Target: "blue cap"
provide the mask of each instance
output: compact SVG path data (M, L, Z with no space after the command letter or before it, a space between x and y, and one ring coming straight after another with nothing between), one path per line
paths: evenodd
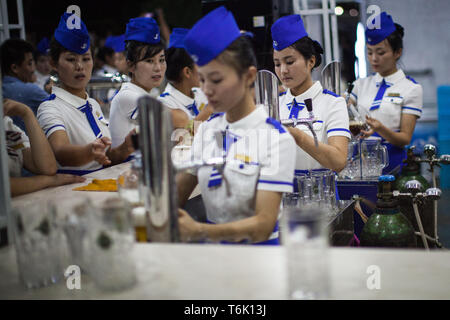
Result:
M188 33L185 38L185 48L199 66L205 65L215 58L227 48L233 41L241 36L240 30L231 12L227 10L224 6L220 6L206 15L197 22Z
M110 36L106 38L104 46L112 49L116 52L121 52L125 51L125 34L117 36Z
M183 28L174 28L170 36L169 44L169 48L173 47L178 48L185 48L184 43L184 39L186 35L189 31L189 29Z
M308 35L304 27L304 25L300 15L296 14L297 15L290 15L279 18L272 26L271 29L273 44L273 48L278 51L280 51L290 46L302 38L308 36Z
M116 37L114 36L108 36L105 41L104 46L105 47L111 48L111 49L113 48L113 44L115 40Z
M47 55L49 50L50 45L49 44L49 39L46 37L44 37L37 45L37 51L44 55Z
M159 28L157 22L153 18L145 17L140 17L138 18L134 18L130 19L130 20L126 26L125 41L133 40L138 41L149 44L157 44L161 42L160 37L160 33Z
M386 13L387 12L383 12L378 16L374 17L371 23L373 28L366 27L365 34L366 38L366 42L371 45L374 45L379 43L385 39L396 30L396 28L391 16ZM380 23L378 29L376 24L377 20L375 19L379 19Z
M54 33L54 37L63 47L70 51L80 54L84 54L89 50L90 46L90 39L87 28L81 19L75 14L70 14L66 12L61 16L59 24L57 28Z
M382 175L379 177L379 181L390 182L395 181L395 177L392 175Z

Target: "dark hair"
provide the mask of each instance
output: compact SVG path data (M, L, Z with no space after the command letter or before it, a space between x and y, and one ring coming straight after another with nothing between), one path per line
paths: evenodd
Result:
M115 51L111 48L107 47L101 47L98 51L96 55L96 58L102 61L102 62L106 62L106 57L110 57L114 55Z
M393 51L393 52L397 52L399 50L403 48L403 46L404 28L400 25L396 23L395 24L396 30L391 34L387 37L387 39Z
M152 57L165 48L164 43L153 44L149 44L139 41L131 40L126 42L126 59L134 64L138 62L146 59Z
M166 75L167 80L173 82L177 82L181 81L181 72L185 67L194 68L194 62L188 53L184 48L179 48L171 47L165 51L166 57L167 66Z
M319 42L316 41L311 39L311 38L307 36L298 40L293 44L289 47L291 47L301 53L305 59L305 60L309 60L313 55L316 59L315 64L312 69L316 68L317 67L321 64L322 60L321 54L324 52L322 47Z
M232 42L217 58L218 61L231 66L240 75L246 71L252 66L257 67L257 62L252 42L250 40L247 36L242 35Z
M2 74L6 74L10 73L11 69L11 65L15 64L18 65L22 64L24 62L26 53L33 53L34 49L32 45L24 40L20 39L8 39L1 44L0 51L0 55Z

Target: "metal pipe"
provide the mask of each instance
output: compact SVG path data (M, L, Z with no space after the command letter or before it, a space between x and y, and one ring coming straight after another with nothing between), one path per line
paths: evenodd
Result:
M331 24L332 39L333 43L333 60L340 60L340 55L338 38L338 34L337 17L335 12L336 2L335 0L330 0L330 4Z
M177 192L174 172L171 159L171 153L172 145L171 136L173 129L170 111L154 98L145 96L138 99L138 105L139 111L138 118L140 131L139 136L139 143L142 157L144 184L148 193L145 199L147 231L147 238L151 242L179 242L178 217L178 209Z
M326 63L328 63L333 60L332 59L331 49L330 32L330 25L328 17L328 0L322 0L322 8L323 24L325 39L325 53Z
M11 215L11 202L10 183L8 165L8 159L7 148L3 147L0 150L0 229L7 228L7 235L9 243L13 243L13 227L12 229L13 218ZM4 124L3 117L3 99L0 102L0 145L6 146L6 141ZM0 78L0 95L2 95L2 81ZM0 239L0 243L4 242L3 239Z
M426 239L425 234L421 220L418 208L417 203L414 199L413 202L413 207L416 219L419 229L422 240L423 243L426 250L429 250L428 243Z
M18 21L21 31L20 32L20 37L25 40L26 36L25 31L25 22L23 12L23 5L22 0L17 0Z
M10 38L9 22L8 15L8 11L7 0L1 0L1 11L3 30L2 34L3 36L1 40L2 40L2 42Z

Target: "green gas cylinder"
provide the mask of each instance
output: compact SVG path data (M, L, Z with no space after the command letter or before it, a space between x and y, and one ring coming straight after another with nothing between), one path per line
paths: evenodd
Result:
M379 176L377 199L378 198L375 211L370 217L363 228L361 235L361 246L368 247L409 247L413 248L416 247L416 238L413 227L409 220L400 212L397 201L393 196L393 187L395 180L393 175Z
M407 154L407 159L405 160L406 164L402 169L401 174L396 181L395 189L403 193L408 191L405 186L408 181L415 180L421 183L422 188L419 192L423 192L431 187L428 182L420 173L420 163L416 161L416 156L413 152L414 148L409 148Z

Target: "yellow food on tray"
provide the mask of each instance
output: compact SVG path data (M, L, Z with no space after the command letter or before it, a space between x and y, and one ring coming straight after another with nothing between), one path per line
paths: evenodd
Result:
M93 179L92 182L85 186L79 187L72 189L75 191L98 191L111 192L115 192L119 189L117 187L117 183L116 179L104 179L106 180Z

